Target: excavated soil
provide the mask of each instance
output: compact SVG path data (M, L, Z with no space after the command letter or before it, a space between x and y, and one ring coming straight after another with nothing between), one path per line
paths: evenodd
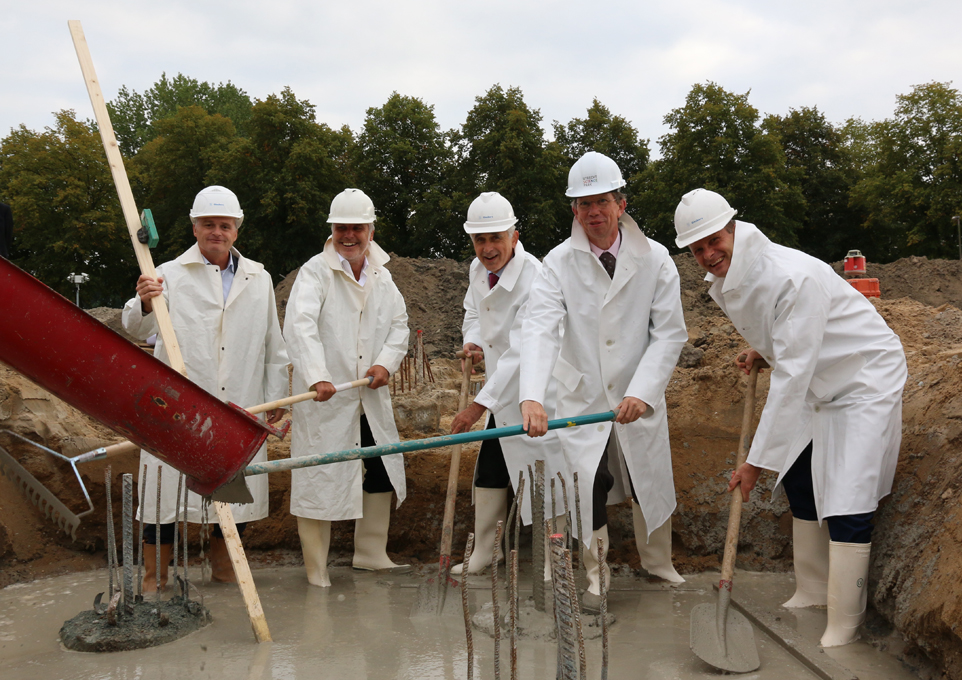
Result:
M911 373L905 392L902 450L893 493L881 505L874 537L870 597L875 608L907 641L904 659L931 677L962 678L962 517L959 509L962 427L962 265L957 262L909 258L886 265L869 264L868 275L879 278L883 298L873 302L904 343ZM734 463L746 382L731 362L744 343L708 296L702 273L689 254L676 255L690 339L667 390L678 508L673 519L674 560L682 574L718 568L727 518L726 480ZM461 301L466 290L468 263L394 258L388 266L407 302L412 332L421 329L436 381L395 397L402 438L417 438L446 433L457 406L460 369L452 354L460 346ZM42 516L5 476L0 476L0 587L48 575L105 566L104 462L92 462L81 470L97 510L83 518L75 542ZM0 429L8 428L65 454L74 455L119 439L112 433L0 364ZM449 459L444 450L407 456L408 497L393 517L389 548L399 558L416 564L436 561ZM784 501L771 502L772 475L765 475L744 512L737 565L748 570L791 570L791 516ZM253 563L285 564L299 561L296 521L288 514L290 473L280 473L270 476L270 518L250 525L243 541ZM82 494L68 467L43 452L0 435L0 443L76 513L85 510ZM612 508L610 559L617 574L640 569L628 506ZM461 460L454 544L459 555L472 521L470 488L477 447L465 447ZM353 522L337 522L332 534L332 556L336 565L348 565L353 545ZM114 490L119 489L121 473L137 473L136 456L111 460ZM90 310L113 329L119 327L119 310ZM282 314L295 272L277 286L278 307ZM288 456L288 442L271 441L268 455L274 459ZM769 383L761 376L756 414L760 414ZM115 523L119 526L119 502L114 496Z

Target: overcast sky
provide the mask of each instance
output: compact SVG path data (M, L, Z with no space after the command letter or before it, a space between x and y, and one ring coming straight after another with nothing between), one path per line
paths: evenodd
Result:
M896 2L885 0L809 0L805 2L677 0L669 3L500 0L469 2L354 0L344 2L289 0L180 1L104 0L0 0L0 35L4 35L0 65L0 137L21 124L38 131L53 123L52 111L70 107L83 119L93 117L66 21L80 19L106 99L113 98L122 84L139 92L149 88L165 71L215 83L231 81L257 99L290 86L297 96L316 105L318 121L359 130L367 108L382 105L394 90L430 103L443 130L462 124L475 99L495 84L520 87L529 106L540 109L545 125L582 116L595 96L615 114L629 119L656 151L665 113L681 105L693 84L711 80L736 93L751 91L750 102L763 113L787 113L792 107L817 106L835 124L853 116L875 121L892 116L896 96L929 81L953 81L962 87L962 2L955 0Z

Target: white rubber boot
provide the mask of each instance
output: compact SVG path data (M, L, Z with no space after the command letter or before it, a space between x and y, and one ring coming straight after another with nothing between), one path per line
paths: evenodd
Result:
M788 608L800 608L826 605L829 569L829 544L830 540L827 522L823 522L821 528L817 522L793 518L793 557L796 586L795 594L781 606Z
M362 492L363 497L362 506L363 516L355 520L355 547L352 565L354 569L366 571L389 571L397 573L411 572L412 566L395 564L388 556L386 550L390 520L391 503L393 498L393 492L375 493Z
M646 522L640 507L632 501L633 520L636 543L642 566L650 575L656 576L674 584L684 583L685 579L677 573L672 563L671 538L671 517L649 536Z
M297 526L308 580L310 584L321 587L331 587L331 582L328 574L327 565L330 542L331 522L300 517L297 517Z
M604 542L603 550L606 557L609 547L609 539L607 525L592 533L589 546L583 552L588 586L582 597L582 609L585 613L596 614L600 613L601 590L600 585L600 571L602 567L598 560L598 538ZM606 588L610 587L610 573L606 563L604 564Z
M545 537L545 562L544 567L543 580L547 582L552 580L551 567L551 550L550 537L546 532ZM565 515L561 515L556 518L557 533L564 534L567 523L567 519Z
M468 574L478 574L483 572L491 563L498 520L506 522L508 489L504 488L498 489L475 487L474 491L475 505L475 522L474 526L475 542L468 569ZM461 575L463 571L463 564L452 566L451 575Z
M871 544L842 543L831 541L829 548L829 572L827 594L828 623L821 640L822 647L832 647L845 645L859 639L859 627L865 619L867 604L867 581L870 559Z

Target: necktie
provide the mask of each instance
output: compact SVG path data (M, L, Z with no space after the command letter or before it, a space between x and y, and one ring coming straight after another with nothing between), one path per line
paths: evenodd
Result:
M492 272L488 272L489 289L493 289L499 280L499 276Z
M599 257L600 260L610 278L613 278L616 265L616 257L607 251L604 251Z

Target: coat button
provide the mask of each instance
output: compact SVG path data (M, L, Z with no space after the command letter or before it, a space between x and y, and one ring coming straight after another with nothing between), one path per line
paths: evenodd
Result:
M607 387L608 390L612 390L613 389L613 385L612 384L608 384Z
M820 407L815 405L814 410L816 413L820 412Z
M612 346L614 343L614 341L610 339L606 341L606 345L608 346Z

